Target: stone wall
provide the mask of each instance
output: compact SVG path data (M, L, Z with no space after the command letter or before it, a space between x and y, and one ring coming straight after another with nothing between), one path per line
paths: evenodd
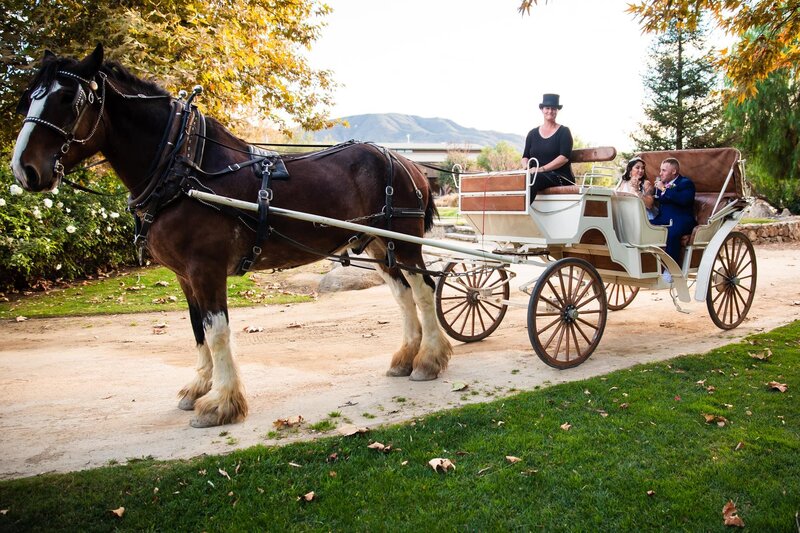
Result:
M776 220L775 222L763 224L740 224L735 229L745 234L755 244L796 241L800 241L800 217L791 217L784 219Z

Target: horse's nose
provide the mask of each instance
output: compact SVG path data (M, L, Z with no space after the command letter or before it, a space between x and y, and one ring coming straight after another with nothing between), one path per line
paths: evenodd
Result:
M25 183L21 185L23 185L23 187L31 191L37 191L41 190L41 180L39 174L33 166L29 165L25 165L23 168L25 175Z

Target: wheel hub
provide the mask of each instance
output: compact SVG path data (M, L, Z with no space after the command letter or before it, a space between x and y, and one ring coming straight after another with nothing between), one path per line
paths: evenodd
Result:
M575 322L581 313L578 310L574 305L570 304L564 309L563 316L563 320L567 322Z

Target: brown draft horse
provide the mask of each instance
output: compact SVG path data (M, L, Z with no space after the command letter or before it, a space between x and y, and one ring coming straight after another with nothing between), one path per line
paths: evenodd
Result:
M243 421L248 408L231 348L225 277L242 272L244 262L252 261L255 269L291 268L315 261L323 254L359 247L376 259L378 270L390 286L403 314L402 346L394 353L387 375L433 380L446 368L452 350L437 321L434 306L434 282L425 274L421 246L269 215L268 208L261 211L262 224L247 215L207 204L187 196L185 191L195 188L238 199L266 204L343 220L351 220L419 237L431 226L436 211L425 176L408 160L371 144L353 142L310 154L283 156L289 179L276 177L265 187L264 173L276 163L210 118L205 119L188 100L176 100L156 84L137 78L117 63L103 61L102 45L80 61L45 52L42 64L20 102L19 111L26 116L16 142L11 166L18 183L28 191L48 191L58 186L68 169L101 151L131 194L131 208L138 216L149 254L175 273L188 302L189 312L198 349L196 375L179 393L179 408L196 412L190 424L198 428Z

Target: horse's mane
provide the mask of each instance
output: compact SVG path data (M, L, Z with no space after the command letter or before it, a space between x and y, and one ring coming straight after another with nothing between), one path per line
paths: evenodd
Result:
M114 61L106 61L101 69L111 80L118 81L123 84L134 94L139 94L169 96L168 92L154 81L146 80L140 78L133 74L119 63Z
M169 93L155 82L139 78L116 61L106 61L100 69L112 80L117 81L124 85L134 94L169 96ZM56 78L58 70L74 71L79 62L73 58L63 57L57 57L45 61L30 83L28 88L32 89L40 86L49 87Z

